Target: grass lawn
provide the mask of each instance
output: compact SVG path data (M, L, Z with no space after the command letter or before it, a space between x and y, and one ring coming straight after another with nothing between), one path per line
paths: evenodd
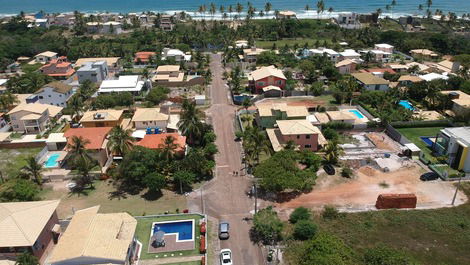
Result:
M291 47L296 44L300 47L303 47L305 43L308 43L308 47L313 47L315 43L316 43L318 39L322 45L324 40L326 40L329 44L331 41L327 39L300 38L297 38L293 39L283 39L275 41L271 41L259 40L256 41L256 46L260 48L268 49L272 48L274 42L276 45L278 49L283 47L287 44Z
M423 127L419 128L398 128L397 130L409 140L413 142L415 144L422 150L425 155L425 157L431 161L432 163L436 163L438 161L432 156L432 152L431 150L420 138L420 136L436 136L443 127Z
M142 248L141 259L155 259L157 254L160 258L165 254L169 255L171 254L175 254L175 256L180 256L179 253L183 253L183 256L188 256L199 255L199 248L200 234L199 221L202 217L198 215L186 214L187 215L175 216L149 217L143 218L138 218L137 228L135 233L136 237L142 244ZM195 219L195 248L192 250L176 251L172 252L152 253L147 253L150 236L151 227L153 222L167 221L180 220L185 220L187 219Z
M435 264L470 264L470 252L468 252L468 242L470 242L470 204L466 203L458 207L427 210L387 210L358 213L349 213L335 220L323 220L317 216L316 221L321 229L329 232L341 238L351 247L362 254L364 248L372 247L382 244L404 251L413 256L422 264L430 265ZM461 184L468 197L470 194L470 183Z
M333 96L331 95L322 95L320 96L314 97L313 101L316 103L321 104L319 105L327 107L330 106L337 106L341 104L337 104Z
M19 148L15 149L0 149L0 170L4 176L9 177L16 176L20 171L20 169L26 165L25 161L28 157L37 155L41 150L43 148Z
M401 25L397 22L393 20L389 19L381 19L380 21L380 25L382 28L382 30L386 31L390 30L397 31L403 31L403 29Z
M66 190L64 183L56 184L64 186L59 190L46 189L41 193L41 198L45 200L56 199L62 199L58 209L59 218L64 218L72 215L72 208L81 209L97 205L101 205L100 212L106 213L113 212L127 212L133 215L163 214L166 210L171 213L175 213L177 208L181 211L186 208L186 198L171 191L167 190L162 191L163 195L158 198L146 198L144 193L134 195L126 194L121 194L117 192L115 187L108 181L96 181L95 185L95 189L90 191L86 194L81 194L71 193Z

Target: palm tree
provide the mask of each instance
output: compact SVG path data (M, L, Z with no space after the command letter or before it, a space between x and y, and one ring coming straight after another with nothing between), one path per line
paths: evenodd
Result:
M22 168L22 172L23 176L34 180L38 185L42 185L42 174L43 168L41 164L37 163L35 157L31 156L26 159L26 165Z
M76 181L81 188L83 188L87 185L90 185L91 188L93 188L93 181L92 176L89 175L91 171L95 165L95 161L82 157L77 160L75 164L77 170L79 174L75 178Z
M75 95L68 101L67 106L70 108L71 112L72 121L78 121L81 114L82 114L83 108L83 103L81 97L77 95Z
M259 164L259 158L262 151L266 152L266 153L270 152L269 145L270 144L266 136L265 132L261 131L258 127L249 127L244 131L243 142L243 146L248 157L254 160Z
M310 8L308 4L305 6L305 10L308 11L310 10Z
M210 5L209 11L212 16L212 19L214 19L214 16L216 12L216 5L212 2Z
M236 6L236 11L237 11L239 18L240 16L240 15L243 10L243 5L239 3L238 2Z
M201 5L202 6L199 6L198 11L202 16L203 14L203 19L205 19L206 6L205 5Z
M166 160L167 161L171 161L174 157L175 153L179 146L175 142L176 139L173 136L169 135L164 139L164 143L160 144L159 146L160 150L161 148L162 154Z
M224 14L225 10L225 8L222 4L219 8L219 12L222 14Z
M341 147L339 147L338 143L334 141L329 141L328 144L323 147L323 152L325 153L324 157L325 163L332 165L336 164L338 161L339 157L342 153L343 151Z
M0 110L7 110L11 108L11 107L19 102L18 98L15 95L8 91L8 92L1 94L0 95Z
M396 0L392 0L391 5L392 11L391 15L393 19L393 9L396 5L397 4Z
M230 20L231 20L231 16L233 12L233 8L232 5L229 5L228 10Z
M182 106L182 110L179 121L177 125L180 130L184 136L188 137L188 143L193 144L197 141L202 134L202 123L200 120L201 114L200 110L196 108L196 104L194 102L190 102L188 99L184 99Z
M131 150L135 139L131 136L132 132L130 129L124 129L122 126L118 125L114 127L113 128L109 135L107 146L113 154L117 154L118 155L123 156Z
M381 8L378 8L376 11L379 17L381 15L383 11L382 10Z
M68 161L70 161L73 165L77 160L82 158L85 159L92 159L90 155L89 156L88 151L85 146L91 142L87 139L85 139L81 136L77 137L78 136L73 136L70 143L68 143L66 147L68 151Z
M329 7L328 10L330 18L331 17L331 13L334 11L333 7Z
M17 256L15 265L39 265L39 261L38 258L29 252L27 251L26 251L21 254L22 255Z
M269 13L272 9L272 4L270 2L266 2L265 7L264 5L264 9L267 15L269 14Z
M245 113L247 113L248 109L252 104L252 103L250 99L245 97L242 103L242 104L245 109Z
M319 0L317 3L317 12L318 14L323 13L324 9L324 2L323 0Z

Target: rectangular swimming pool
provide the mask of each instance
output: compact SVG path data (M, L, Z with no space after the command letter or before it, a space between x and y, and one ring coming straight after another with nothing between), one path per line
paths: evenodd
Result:
M432 147L434 143L436 137L429 137L421 136L420 138L428 147Z
M56 153L48 156L46 162L45 160L44 166L47 168L58 167L59 165L58 161L57 161L60 155L61 154Z
M408 100L401 100L399 101L399 105L400 105L409 110L414 111L415 109L412 105Z
M360 119L361 119L365 118L360 111L353 109L355 110L350 110L348 111L354 114L354 115Z
M166 233L164 234L176 234L177 236L177 241L190 241L194 240L194 220L183 220L179 221L169 221L159 222L153 223L152 234L152 235L157 232L162 231Z

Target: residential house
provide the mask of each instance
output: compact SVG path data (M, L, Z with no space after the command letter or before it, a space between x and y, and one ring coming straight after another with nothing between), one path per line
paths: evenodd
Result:
M22 254L27 251L31 253L38 258L40 264L44 264L45 258L50 254L56 243L60 233L60 229L58 217L56 210L60 201L56 200L49 201L17 202L0 203L0 264L2 259L15 259L15 257Z
M428 73L430 74L420 75L419 76L420 78L428 82L435 80L447 80L450 78L446 75L444 74L432 73Z
M123 92L129 92L133 94L133 95L137 95L141 93L145 85L145 81L141 81L139 75L121 75L118 79L110 80L103 80L98 90L98 94L108 93L112 93L114 92L118 93Z
M157 67L155 76L153 77L152 81L157 83L158 84L167 84L173 82L182 82L184 79L184 73L180 71L180 66L178 65L161 65Z
M368 73L370 73L374 75L375 76L383 78L385 73L393 74L397 74L396 73L393 69L389 68L367 68L369 69L364 69L359 72Z
M8 80L9 79L0 79L0 94L4 93L7 89L6 85Z
M287 79L282 71L274 66L269 66L267 67L262 67L250 73L249 78L250 87L257 93L261 93L263 88L269 86L276 86L282 89L285 89Z
M44 52L40 53L35 56L34 56L36 63L40 63L45 64L50 62L55 59L58 59L57 53L49 51Z
M348 59L346 59L341 61L336 64L335 65L340 74L350 74L356 70L357 63L356 63L352 60Z
M393 70L398 73L402 73L406 72L409 68L407 65L401 64L388 64L387 67L392 69Z
M86 23L86 29L88 33L93 34L120 34L123 32L122 29L122 23L113 21L109 21L104 23L98 22L90 22Z
M408 68L409 69L416 66L419 73L420 72L425 72L429 70L431 68L428 66L420 63L414 62L409 62L411 63L407 63L406 65Z
M453 128L443 128L437 136L432 148L436 153L440 155L444 155L448 156L447 162L452 169L461 170L467 173L470 173L470 154L469 150L470 146L470 127L455 127Z
M181 135L178 133L162 133L158 134L146 134L143 139L136 143L135 145L145 147L151 149L160 149L164 147L165 141L167 137L171 137L174 139L174 143L177 147L174 151L179 155L185 155L186 149L186 137Z
M191 61L191 55L187 54L189 55L186 54L182 51L178 49L176 49L164 48L162 52L162 60L166 60L172 58L178 63L182 61L187 62Z
M146 129L150 127L157 127L164 130L166 129L169 121L169 115L161 112L161 108L137 108L132 119L133 126L137 130Z
M363 88L370 91L373 90L388 91L390 82L382 78L376 76L370 73L353 73L352 75Z
M413 84L414 83L418 83L424 81L423 79L418 76L412 75L402 75L398 80L400 86L409 86Z
M114 127L121 124L123 120L123 110L104 109L102 110L88 111L84 113L80 121L83 127L87 128L96 127Z
M438 54L430 50L426 49L415 49L410 51L411 56L422 59L436 59L440 56Z
M94 127L90 128L71 128L66 131L63 136L67 139L67 145L73 144L73 138L75 137L82 138L89 142L85 145L85 149L88 150L88 154L99 163L102 168L107 162L110 157L110 153L107 147L108 140L107 139L108 135L112 128L113 127ZM69 147L66 147L65 150L68 151Z
M51 119L60 117L59 115L63 108L51 105L38 103L33 103L31 104L21 104L17 106L11 110L7 113L10 117L10 123L13 131L18 132L23 132L29 134L34 134L41 133L46 130L50 123Z
M361 60L361 55L354 50L352 49L345 49L344 51L339 53L340 55L340 59L343 60L349 59L350 60L357 61Z
M381 44L375 44L374 47L375 50L380 50L384 52L391 53L395 52L394 51L394 46L387 44L383 43Z
M134 237L137 224L137 220L127 213L98 213L100 206L96 206L76 211L62 236L52 254L47 260L47 264L52 265L68 265L115 264L134 264L137 258L137 244Z
M258 111L256 116L257 122L261 128L273 128L278 120L306 119L309 114L307 108L304 106L290 106L285 103L273 103L269 104L263 103L257 105Z
M88 80L94 83L98 83L103 81L103 80L107 79L109 73L106 61L98 61L94 62L90 62L84 63L84 64L81 68L77 70L78 81L80 84Z
M154 57L156 56L156 52L142 51L143 52L139 52L135 53L134 62L135 64L140 65L150 65Z
M67 57L63 56L62 56L57 59L53 59L39 69L43 74L53 77L66 79L67 78L68 78L75 73L75 71L72 66L70 62L68 62Z
M351 12L340 12L339 14L338 12L338 17L336 19L338 25L343 28L352 29L357 29L361 27L361 23L359 21L359 16L357 13Z
M373 49L375 50L365 51L366 53L370 53L372 56L372 60L375 62L380 62L385 63L390 61L391 59L392 53L383 51L384 50L377 50Z
M334 50L326 48L318 48L316 49L309 49L309 56L326 56L334 63L336 63L339 59L341 55L337 52Z
M245 62L252 63L256 63L257 59L257 56L261 54L263 52L267 51L267 50L260 48L253 47L251 48L243 49L243 55L238 56Z
M449 91L441 91L442 94L447 95L452 102L452 111L453 111L455 115L462 116L470 114L470 95L469 95L464 92L457 90L453 90Z
M354 125L356 118L353 114L347 111L343 111L339 110L340 111L327 111L326 113L329 119L329 122L340 122L349 124Z
M443 60L443 61L433 64L430 65L430 66L433 70L434 71L440 73L448 73L446 74L454 73L458 73L461 68L460 63L456 61L447 60Z
M274 97L281 97L283 93L282 90L282 89L277 86L269 85L271 86L267 86L262 89L263 90L263 94L265 98Z
M161 15L160 18L160 26L158 27L164 31L171 31L174 29L175 25L172 20L173 16L169 15Z
M246 40L238 40L236 41L235 42L235 47L237 48L241 48L241 49L249 47L248 41Z
M81 67L87 64L88 63L93 63L103 61L105 61L107 67L110 72L114 72L118 71L120 67L119 64L120 57L101 57L97 58L81 58L79 59L75 62L75 66Z
M73 87L67 84L58 81L47 84L33 94L38 97L38 102L42 104L46 104L58 106L62 107L66 107L69 99L73 94Z
M292 11L286 10L282 11L277 12L276 17L278 19L287 19L296 18L296 13Z
M298 149L303 150L316 151L320 149L321 147L327 143L319 128L313 125L308 121L304 119L300 120L278 120L276 123L278 128L272 129L266 129L270 141L275 152L282 150L285 145L289 142L293 142L297 147Z
M45 18L38 18L36 19L35 20L34 25L37 27L43 28L45 29L50 27L49 19Z

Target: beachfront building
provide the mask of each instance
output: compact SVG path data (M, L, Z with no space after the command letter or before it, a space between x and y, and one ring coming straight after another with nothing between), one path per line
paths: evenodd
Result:
M374 90L387 91L389 88L390 82L380 77L375 76L371 73L353 73L352 75L363 89L371 91Z
M113 127L93 127L91 128L70 128L65 132L63 136L67 139L67 145L65 149L67 151L69 151L67 146L73 144L73 137L83 138L88 143L83 147L87 150L90 157L97 161L100 166L103 167L111 157L107 145L108 140L107 137ZM65 160L68 158L66 156Z
M90 62L84 63L82 67L81 68L77 70L77 73L78 81L80 84L88 80L94 83L98 83L103 81L103 80L107 79L109 73L106 61L97 61L95 62Z
M335 66L341 75L342 74L350 74L356 70L357 63L354 61L349 59L345 59L335 64Z
M103 110L88 111L84 113L80 121L81 125L86 128L97 127L114 127L121 124L123 120L123 110L105 109L101 109Z
M8 264L7 259L14 259L25 252L29 252L38 258L40 264L44 264L45 259L51 252L57 242L60 232L60 227L58 217L56 210L60 201L56 200L48 201L20 202L14 202L0 203L0 264ZM5 259L5 263L1 262ZM15 265L15 262L10 263Z
M133 127L137 130L139 130L156 127L162 130L166 130L169 120L169 115L161 112L161 108L137 108L132 119Z
M173 21L173 16L171 15L167 15L165 14L160 16L160 23L159 27L164 31L171 31L174 29L175 25Z
M67 107L67 102L73 94L73 87L69 85L62 82L54 82L47 84L33 94L38 97L38 102L42 104L46 104L58 106L63 107Z
M186 54L182 51L178 49L176 49L164 48L162 52L162 60L173 59L178 63L182 61L187 62L191 61L191 55L187 54Z
M122 23L113 21L109 21L104 23L98 22L90 22L86 23L86 29L88 33L93 34L121 34L122 32Z
M277 128L271 129L266 130L268 137L275 152L281 151L288 142L293 142L297 149L301 150L318 151L321 147L327 143L319 128L312 125L308 120L302 119L300 120L280 120L276 121Z
M436 59L440 56L438 54L433 51L426 49L415 49L410 51L411 56L415 58L422 59Z
M432 148L437 154L442 155L447 155L448 157L447 162L451 168L464 171L464 172L469 173L470 171L470 154L469 150L470 146L470 127L456 127L452 128L443 128L437 136Z
M270 104L260 104L257 106L258 110L255 117L257 122L261 128L273 128L278 120L293 120L291 119L301 120L299 119L305 120L309 114L307 108L304 106L290 106L285 103L274 103Z
M58 54L54 52L49 51L45 51L45 52L40 53L34 56L36 63L38 63L45 64L50 62L53 60L58 58Z
M119 77L116 81L116 79L112 80L103 80L98 90L98 94L109 93L131 92L133 95L137 95L141 93L144 87L145 82L140 80L140 77L137 75L124 75Z
M59 117L61 112L63 108L51 105L38 103L34 103L30 104L21 104L17 106L11 110L7 113L10 118L10 123L13 131L18 132L29 134L36 134L41 133L46 130L50 123L51 119Z
M136 243L134 236L137 225L137 220L127 213L98 213L100 206L96 206L76 211L62 236L59 241L51 256L47 261L47 265L68 265L115 264L134 264L137 258Z
M296 13L292 11L286 10L281 11L277 12L276 17L278 19L287 19L296 18Z
M257 56L263 52L267 51L267 50L259 48L253 47L251 48L243 49L243 55L239 55L239 58L245 62L250 63L256 63L257 57Z
M359 21L359 16L357 13L351 12L340 12L337 17L336 20L337 23L340 27L350 29L357 29L361 27L361 23Z
M287 79L282 71L274 66L269 66L267 67L262 67L250 73L248 78L249 82L249 86L253 89L255 93L261 93L264 87L271 86L276 86L282 89L285 89Z
M41 73L55 78L64 79L68 78L75 73L75 71L70 63L65 56L58 57L60 58L50 60L49 63L48 63L44 65L39 69Z

